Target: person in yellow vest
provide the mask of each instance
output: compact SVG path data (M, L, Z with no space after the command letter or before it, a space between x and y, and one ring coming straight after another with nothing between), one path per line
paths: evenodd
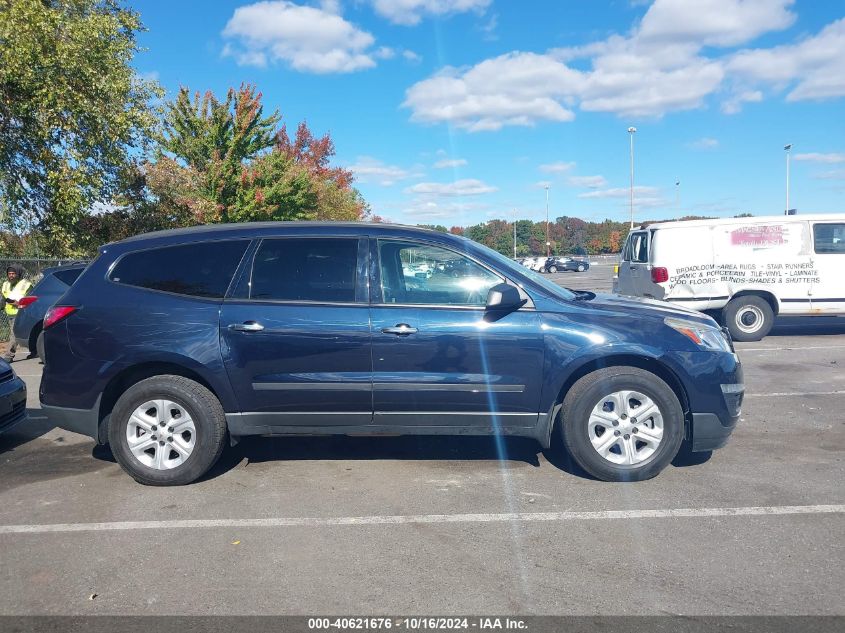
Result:
M0 301L5 312L9 325L10 338L8 350L2 359L8 362L12 362L17 348L17 342L13 333L14 319L18 312L18 301L26 295L32 286L29 281L25 279L25 273L22 267L11 265L6 270L7 279L3 283L0 292L1 297Z

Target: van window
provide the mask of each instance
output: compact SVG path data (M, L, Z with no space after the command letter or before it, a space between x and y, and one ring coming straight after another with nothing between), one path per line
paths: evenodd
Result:
M250 240L237 240L196 243L150 249L127 254L119 259L111 273L110 280L117 283L173 293L206 298L223 298Z
M845 223L836 224L830 223L831 224L814 224L814 249L816 254L845 254Z
M358 238L280 238L263 241L254 259L250 292L250 299L277 301L308 301L328 303L353 303L355 299Z
M623 261L627 261L637 263L648 263L648 244L649 236L647 231L634 232L630 234L625 246L623 254Z

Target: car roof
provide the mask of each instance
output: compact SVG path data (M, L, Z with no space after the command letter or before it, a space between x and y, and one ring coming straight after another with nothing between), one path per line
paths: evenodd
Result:
M86 262L76 262L68 264L50 267L46 268L41 271L42 276L47 276L59 271L67 270L84 269L89 264Z
M211 224L149 232L130 237L116 243L120 244L148 239L175 237L212 237L218 234L222 235L237 234L246 236L258 236L271 232L288 231L292 232L313 231L330 233L345 229L350 231L363 232L362 229L379 232L408 231L416 233L441 234L444 233L423 227L386 223L364 222L332 222L310 221L276 221L272 222L256 222Z

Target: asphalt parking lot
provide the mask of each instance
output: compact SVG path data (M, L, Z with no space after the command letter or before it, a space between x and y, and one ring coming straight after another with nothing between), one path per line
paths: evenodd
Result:
M252 438L227 451L212 473L197 484L179 488L140 487L120 470L108 451L85 438L53 427L38 407L39 364L33 359L13 364L29 386L30 422L0 439L0 614L654 614L845 614L845 347L845 319L783 321L765 341L737 345L745 370L748 394L741 423L727 447L712 454L683 455L656 479L638 484L610 484L592 480L559 455L543 453L531 440L473 438ZM561 273L552 278L569 287L608 290L612 267L603 264L584 274Z

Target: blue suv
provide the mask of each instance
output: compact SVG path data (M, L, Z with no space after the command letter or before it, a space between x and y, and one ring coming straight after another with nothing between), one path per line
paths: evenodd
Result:
M561 444L586 471L602 480L627 481L652 478L671 462L685 439L696 452L722 447L738 420L743 394L742 371L728 336L707 316L657 301L568 291L483 246L456 236L410 227L362 223L341 224L300 222L208 226L146 234L106 246L44 318L46 363L39 393L43 409L59 426L107 443L123 468L140 483L158 485L187 484L202 476L218 459L226 443L248 435L323 434L390 434L511 435L535 438L544 448Z

